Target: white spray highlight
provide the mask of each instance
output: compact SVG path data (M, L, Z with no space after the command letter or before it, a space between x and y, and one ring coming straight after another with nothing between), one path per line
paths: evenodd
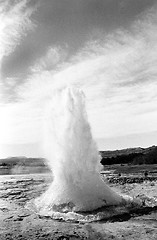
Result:
M52 98L48 106L45 114L44 133L44 147L48 164L52 170L54 179L48 190L43 195L37 199L35 201L36 206L39 211L83 211L90 211L106 205L117 205L122 201L122 197L108 187L102 180L98 171L98 167L100 159L96 145L92 137L90 126L88 122L85 106L85 97L83 91L71 87L56 92Z

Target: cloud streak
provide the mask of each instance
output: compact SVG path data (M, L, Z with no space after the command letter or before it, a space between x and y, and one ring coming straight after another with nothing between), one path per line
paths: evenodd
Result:
M0 28L0 80L1 94L3 97L1 97L1 101L2 101L5 95L6 91L10 88L10 86L8 79L3 79L1 72L1 65L3 61L4 57L6 57L12 53L15 49L17 45L19 45L21 39L27 32L28 31L32 30L35 26L35 25L31 20L30 18L33 12L35 11L36 7L28 7L28 0L16 1L4 0L6 1L1 1L0 6L0 23L1 21Z
M18 88L18 95L22 102L21 108L29 109L30 119L34 125L42 120L42 113L44 106L52 95L55 88L62 87L72 84L82 88L86 94L87 100L87 108L89 119L91 123L95 138L107 138L130 134L157 131L156 123L157 115L156 104L157 106L157 85L156 80L157 72L156 68L157 58L157 20L156 13L157 7L155 4L154 9L149 10L141 15L130 27L127 31L123 29L118 29L110 34L106 35L105 32L101 40L89 41L77 54L67 61L66 56L68 49L62 49L55 46L50 47L42 58L33 65L30 69L31 74L26 80L24 85ZM26 122L21 114L21 128L25 133L26 127ZM38 129L34 127L34 135L38 136Z
M27 0L19 1L16 2L12 1L12 2L8 0L9 1L2 1L0 5L0 19L1 23L0 28L0 54L1 58L10 54L19 43L19 41L24 34L29 30L32 30L35 25L34 25L30 19L30 17L35 9L29 8L27 8Z
M0 130L1 134L0 139L0 143L12 142L12 137L17 134L21 134L21 131L17 131L20 129L19 122L23 123L22 117L19 117L19 111L17 111L17 104L6 104L3 102L12 100L13 93L16 93L16 79L11 78L7 79L4 79L1 72L1 66L4 58L10 55L20 43L20 41L25 34L36 26L31 20L31 14L35 11L37 6L32 7L28 6L29 1L25 0L19 1L2 0L0 3L0 62L0 113L1 117L0 122ZM6 99L6 94L8 91L11 93L9 97L9 99Z

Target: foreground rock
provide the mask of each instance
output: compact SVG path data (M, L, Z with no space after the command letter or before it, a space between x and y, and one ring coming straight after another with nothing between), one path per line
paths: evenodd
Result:
M149 239L157 240L157 202L156 204L157 196L157 183L155 180L153 183L149 181L141 183L133 183L135 184L126 183L122 185L111 183L112 188L118 187L122 193L127 194L144 199L147 206L143 206L143 210L135 211L128 213L122 213L100 222L85 223L56 221L48 217L42 217L32 212L25 208L26 202L38 196L47 189L52 180L48 175L26 175L22 177L11 176L1 178L0 185L0 240L13 239L20 240L24 240L28 239L33 240L40 239L44 240L57 239L94 239L123 239L127 240L134 239L140 239L144 240Z

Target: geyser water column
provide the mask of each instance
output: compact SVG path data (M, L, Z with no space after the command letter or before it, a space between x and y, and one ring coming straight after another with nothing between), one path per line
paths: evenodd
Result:
M45 112L44 133L44 148L48 164L53 173L53 181L48 190L41 196L35 200L35 205L39 212L45 212L52 211L50 212L87 211L91 211L99 208L103 206L116 205L122 201L122 197L108 187L102 180L98 171L98 167L100 159L96 145L92 137L91 130L87 117L85 106L85 98L84 94L81 90L71 87L56 91Z

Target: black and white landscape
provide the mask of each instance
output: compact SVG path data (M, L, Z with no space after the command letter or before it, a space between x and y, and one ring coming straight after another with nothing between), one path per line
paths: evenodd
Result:
M134 165L133 163L135 159L130 162L130 158L128 158L128 152L130 154L137 153L137 149L126 149L115 153L114 151L106 152L102 152L103 159L108 159L109 155L116 158L119 154L129 161L125 163L120 162L102 166L101 175L105 182L107 180L110 187L119 191L120 193L127 194L143 201L143 206L139 209L132 209L132 212L125 210L114 212L108 207L106 217L103 221L89 222L80 222L75 221L69 222L53 220L51 217L42 217L26 208L26 203L44 193L53 180L50 170L45 164L44 159L35 159L19 158L1 159L0 162L1 173L0 178L0 197L1 201L0 210L1 215L0 220L0 233L1 239L85 239L135 239L139 238L146 239L156 239L157 231L156 218L157 220L157 197L156 193L157 185L157 163L151 164L146 164ZM157 147L153 147L148 149L143 149L141 150L152 155L152 153Z
M53 239L145 239L157 239L157 101L157 70L156 66L157 58L157 2L152 0L7 0L1 0L0 5L0 240Z

